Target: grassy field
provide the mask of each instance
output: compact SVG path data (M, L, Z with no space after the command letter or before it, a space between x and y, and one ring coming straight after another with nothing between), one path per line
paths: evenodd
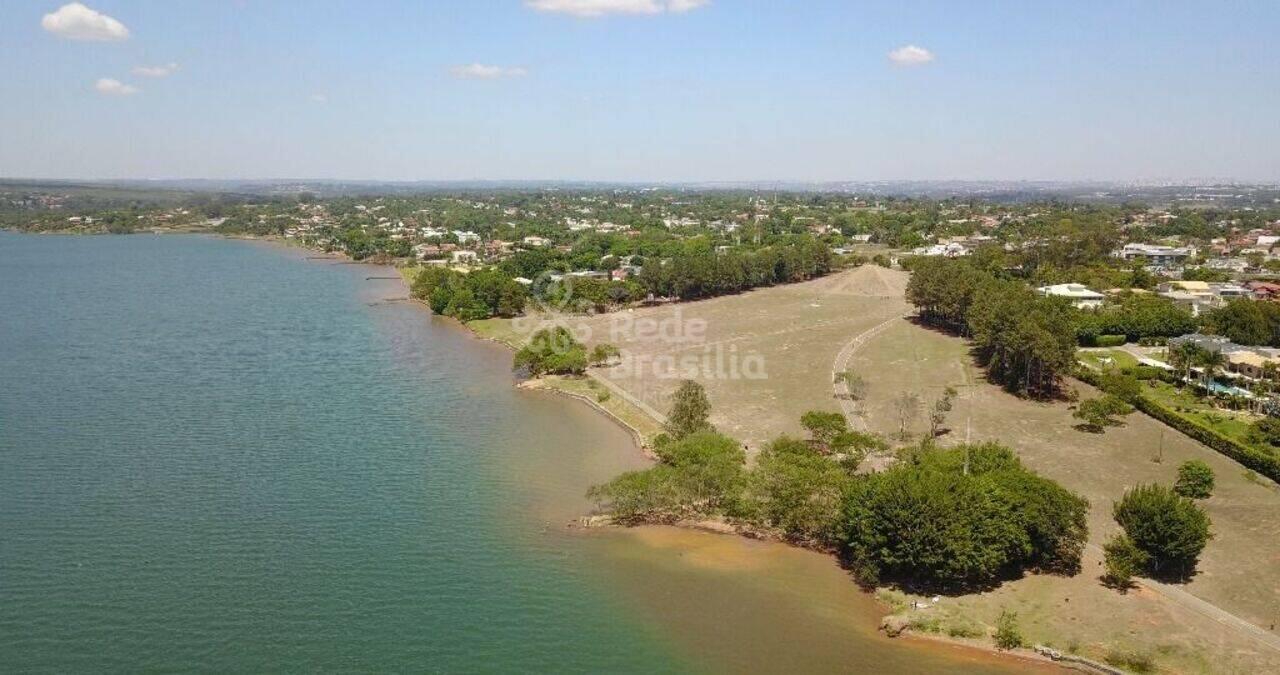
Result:
M1214 522L1214 535L1200 563L1200 574L1180 588L1265 629L1280 621L1280 493L1266 481L1246 479L1244 467L1138 412L1126 417L1124 426L1096 434L1078 431L1068 402L1041 403L1020 399L982 381L963 340L902 321L868 343L853 359L853 368L868 380L867 421L873 430L895 434L901 421L892 397L903 391L914 392L927 402L948 384L960 391L943 443L962 441L968 428L974 441L996 440L1015 448L1028 466L1090 499L1090 543L1099 545L1118 529L1111 517L1111 507L1129 486L1152 482L1172 483L1179 463L1194 458L1207 462L1217 474L1217 490L1204 504ZM947 611L991 623L1004 607L1018 610L1027 638L1101 657L1107 650L1124 647L1150 652L1158 661L1180 670L1204 672L1262 672L1273 670L1279 655L1201 615L1173 605L1146 588L1123 596L1099 584L1100 557L1095 549L1086 558L1084 572L1074 577L1030 576L990 592L944 600L942 612ZM923 415L916 415L907 428L918 436L926 427ZM1096 391L1082 384L1074 388L1080 397L1096 396Z

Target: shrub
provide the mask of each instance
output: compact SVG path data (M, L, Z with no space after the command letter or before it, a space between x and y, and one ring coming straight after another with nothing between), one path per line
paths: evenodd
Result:
M1093 340L1094 347L1115 347L1124 345L1127 341L1126 335L1098 335Z
M1213 471L1205 462L1198 460L1191 460L1182 464L1178 470L1178 477L1173 490L1183 497L1197 499L1204 499L1211 496L1215 483L1215 477Z
M1135 545L1133 541L1126 535L1122 533L1117 533L1104 545L1105 565L1106 572L1103 578L1107 584L1120 589L1128 589L1132 584L1132 578L1144 571L1149 563L1149 556Z
M1173 409L1164 406L1144 396L1140 397L1132 403L1137 409L1201 443L1253 470L1275 481L1280 481L1280 457L1264 448L1259 448L1239 441L1189 418L1183 416ZM1076 377L1089 384L1100 387L1101 382L1097 373L1082 367L1075 370Z
M1009 650L1021 647L1025 643L1017 623L1017 616L1015 612L1002 611L997 621L996 631L994 635L995 644L999 649Z
M1165 486L1153 484L1138 486L1128 491L1114 508L1113 515L1135 545L1150 557L1149 568L1154 574L1186 577L1193 571L1199 555L1211 537L1209 518L1203 510L1191 500L1180 496Z
M1153 673L1156 669L1153 658L1147 653L1128 650L1113 650L1108 651L1104 657L1105 663L1136 673Z
M700 517L716 512L737 501L742 486L745 454L735 440L710 432L700 432L678 441L667 441L656 448L662 463L647 470L624 473L611 481L591 489L587 494L601 509L610 513L620 522L628 524L643 522L673 522L685 518Z
M602 343L595 346L591 352L590 361L592 365L602 365L607 363L620 355L620 350L614 345L607 343Z

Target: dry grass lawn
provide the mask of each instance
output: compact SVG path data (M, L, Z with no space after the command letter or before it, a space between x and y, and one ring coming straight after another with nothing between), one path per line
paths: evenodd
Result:
M1137 412L1122 426L1097 435L1076 430L1069 403L1041 403L1020 399L982 381L963 341L904 321L896 320L856 349L848 365L867 381L867 399L857 407L868 428L891 437L899 430L899 415L893 400L904 392L915 393L926 406L949 384L960 391L943 444L964 440L967 425L974 441L997 440L1014 448L1030 467L1090 499L1091 547L1082 573L1070 578L1033 575L985 593L946 599L928 610L958 623L977 621L990 626L1004 607L1017 611L1027 639L1101 658L1113 647L1150 653L1162 667L1189 672L1280 672L1280 653L1201 612L1146 587L1122 595L1101 585L1099 545L1117 528L1109 513L1124 489L1142 482L1172 482L1179 463L1193 457L1207 461L1217 474L1218 488L1206 504L1216 533L1201 562L1199 575L1180 588L1266 630L1280 621L1280 493L1273 484L1248 480L1240 465ZM818 280L703 301L586 317L534 317L514 321L492 320L471 325L483 335L518 345L549 319L573 328L588 345L610 342L624 350L624 368L591 369L636 407L659 418L683 373L668 368L661 357L692 358L714 368L692 376L707 388L716 427L756 448L781 433L799 433L799 416L809 409L840 410L832 391L832 366L839 352L859 335L909 309L902 296L907 274L868 265ZM762 361L765 378L753 379L740 367L748 357ZM917 439L927 425L922 411L910 420L909 430ZM729 366L735 357L740 368L735 378ZM1077 385L1081 396L1094 395L1088 387Z
M712 422L722 431L745 442L754 449L781 433L800 433L799 417L810 409L840 410L832 392L832 361L851 337L908 309L902 297L906 274L868 265L809 282L755 290L740 295L584 317L540 317L571 327L589 346L608 341L621 349L624 357L619 367L592 369L659 416L669 408L668 398L686 375L704 384L713 407ZM488 321L481 328L481 334L517 344L545 323L537 319L512 322ZM685 373L686 362L692 360L698 372Z
M1098 435L1076 430L1069 403L1041 403L1020 399L982 381L964 341L902 320L864 346L852 359L852 367L869 381L865 420L873 430L894 435L900 423L892 398L903 390L918 393L926 402L949 384L962 392L948 422L951 430L942 442L962 442L970 418L973 441L997 440L1016 449L1026 465L1090 499L1091 543L1100 546L1118 527L1111 518L1111 508L1127 487L1148 482L1172 483L1179 463L1194 458L1208 462L1218 478L1214 495L1203 503L1213 521L1215 538L1207 547L1195 578L1178 587L1267 630L1280 621L1280 491L1272 483L1247 479L1243 466L1138 412L1126 417L1125 425ZM1280 653L1231 636L1205 617L1167 607L1147 589L1123 597L1099 585L1100 557L1093 551L1082 574L1072 578L1032 577L1009 584L991 593L970 596L957 602L984 616L995 617L1003 604L1016 605L1030 624L1030 637L1059 644L1097 645L1120 639L1140 644L1187 669L1197 670L1190 645L1230 647L1232 670L1260 672L1280 670ZM1206 661L1204 671L1221 672L1227 664L1216 660L1227 652L1214 648L1216 667ZM1075 388L1081 398L1098 394L1094 389L1078 383ZM926 421L919 415L910 426L916 435L924 431Z

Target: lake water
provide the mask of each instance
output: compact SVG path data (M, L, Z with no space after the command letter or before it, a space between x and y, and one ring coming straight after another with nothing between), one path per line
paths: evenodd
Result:
M877 608L826 557L773 544L665 528L584 532L565 525L587 509L586 487L644 462L624 432L580 403L512 388L509 354L410 303L390 301L406 292L386 269L309 259L304 252L263 244L193 236L58 237L0 233L0 672L160 671L715 672L764 671L1015 672L1027 666L968 650L880 637L874 630Z

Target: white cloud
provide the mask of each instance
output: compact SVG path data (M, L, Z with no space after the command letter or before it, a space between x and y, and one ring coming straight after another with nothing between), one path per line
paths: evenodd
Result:
M71 2L50 13L43 16L41 24L46 31L67 39L87 41L118 41L128 39L130 34L128 28L118 20L94 10L78 2Z
M169 76L179 69L179 64L171 62L167 64L152 66L138 66L132 69L133 74L140 76L155 78L161 78Z
M314 93L309 96L309 100L316 103L324 103L328 101L327 95L323 93Z
M673 13L683 13L694 10L709 4L710 0L668 0L667 6L669 11Z
M894 64L900 66L917 66L926 64L932 62L935 58L934 54L927 49L913 45L907 45L888 52L888 59Z
M125 96L134 94L140 91L137 87L123 83L118 80L110 78L100 78L95 82L94 89L100 93L105 95L118 96Z
M473 63L453 67L450 71L454 77L461 79L495 79L511 77L520 77L527 74L527 69L520 67L507 67Z
M566 14L579 17L590 18L613 14L642 15L653 15L665 12L676 13L684 13L709 4L710 0L525 0L526 6L541 12Z

